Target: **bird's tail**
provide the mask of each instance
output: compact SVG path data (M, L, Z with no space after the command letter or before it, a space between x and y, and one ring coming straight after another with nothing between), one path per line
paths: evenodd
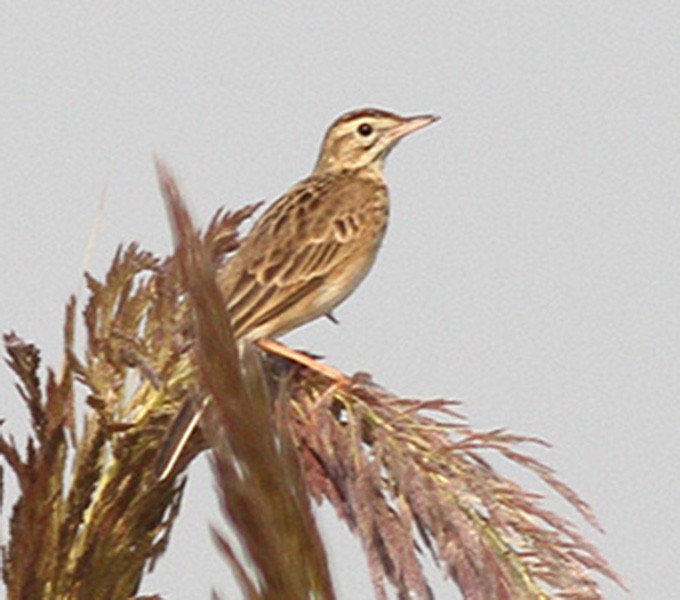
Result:
M167 479L173 471L192 434L196 429L205 411L209 399L205 398L200 404L189 397L181 406L160 445L154 466L154 472L159 482Z

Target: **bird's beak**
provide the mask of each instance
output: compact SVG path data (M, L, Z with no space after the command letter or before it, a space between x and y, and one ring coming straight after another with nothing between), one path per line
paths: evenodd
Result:
M394 143L406 136L427 126L439 120L440 116L430 115L422 115L408 118L403 122L391 129L388 133L391 142Z

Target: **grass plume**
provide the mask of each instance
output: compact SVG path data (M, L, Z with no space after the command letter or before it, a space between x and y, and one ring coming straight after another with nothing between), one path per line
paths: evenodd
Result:
M144 574L166 549L181 504L185 466L203 449L211 446L218 491L227 525L237 532L242 554L214 527L211 533L248 598L334 598L324 552L310 512L310 500L331 503L339 516L362 542L377 598L387 598L390 588L401 598L433 598L422 564L428 553L468 599L565 598L603 598L598 582L602 575L624 585L595 547L565 518L546 509L539 494L522 487L490 464L489 456L500 457L530 471L564 498L592 525L598 525L587 503L523 448L541 441L501 430L476 431L463 418L454 402L406 400L375 384L366 374L351 377L342 385L314 369L252 347L236 348L214 275L238 246L238 228L258 207L218 213L201 235L193 226L168 168L158 163L160 186L169 208L178 250L171 256L161 259L133 244L119 249L104 280L86 276L89 297L82 313L87 337L82 352L75 345L76 303L67 304L64 331L64 366L58 377L49 368L43 381L38 349L12 332L4 337L8 364L17 377L17 390L31 420L31 433L23 451L6 431L0 437L0 454L18 480L19 496L12 510L8 540L2 547L4 582L9 599L128 599L136 595ZM159 442L177 407L184 402L199 402L212 397L211 409L181 461L179 475L159 483L152 470ZM76 411L76 395L85 395L86 410Z

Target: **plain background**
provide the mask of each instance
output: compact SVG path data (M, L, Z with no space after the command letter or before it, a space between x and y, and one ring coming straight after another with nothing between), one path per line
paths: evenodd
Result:
M680 553L680 323L680 3L574 0L569 2L327 1L134 2L122 1L2 3L0 9L0 271L2 275L1 330L13 330L42 347L47 364L58 365L63 307L70 293L81 293L84 267L102 277L117 244L135 241L160 254L170 250L168 226L151 162L154 151L166 159L180 179L198 222L205 224L216 208L276 197L312 168L323 132L334 117L352 107L377 106L408 114L435 111L443 121L405 141L389 158L387 169L393 204L391 228L376 267L357 293L337 311L340 327L323 320L289 335L286 341L326 355L330 362L348 371L365 370L404 397L457 397L475 428L506 426L515 432L538 435L554 443L552 451L532 450L590 502L608 532L604 537L586 526L565 504L549 497L550 507L575 519L632 587L630 596L605 581L606 597L662 600L680 597L677 557ZM142 590L178 598L207 598L212 587L238 596L208 536L208 523L219 521L205 459L191 468L191 482L170 549ZM320 511L340 598L371 598L361 551L329 510ZM3 429L24 437L26 419L7 369L1 369L0 392ZM89 264L84 265L85 249L102 197L105 213ZM437 597L457 597L451 585L437 583ZM3 537L12 494L3 512Z

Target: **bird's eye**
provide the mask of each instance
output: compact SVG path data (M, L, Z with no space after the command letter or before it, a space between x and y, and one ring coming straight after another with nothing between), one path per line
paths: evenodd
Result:
M359 134L365 137L370 136L373 132L373 128L370 124L366 123L362 123L358 128L358 130Z

